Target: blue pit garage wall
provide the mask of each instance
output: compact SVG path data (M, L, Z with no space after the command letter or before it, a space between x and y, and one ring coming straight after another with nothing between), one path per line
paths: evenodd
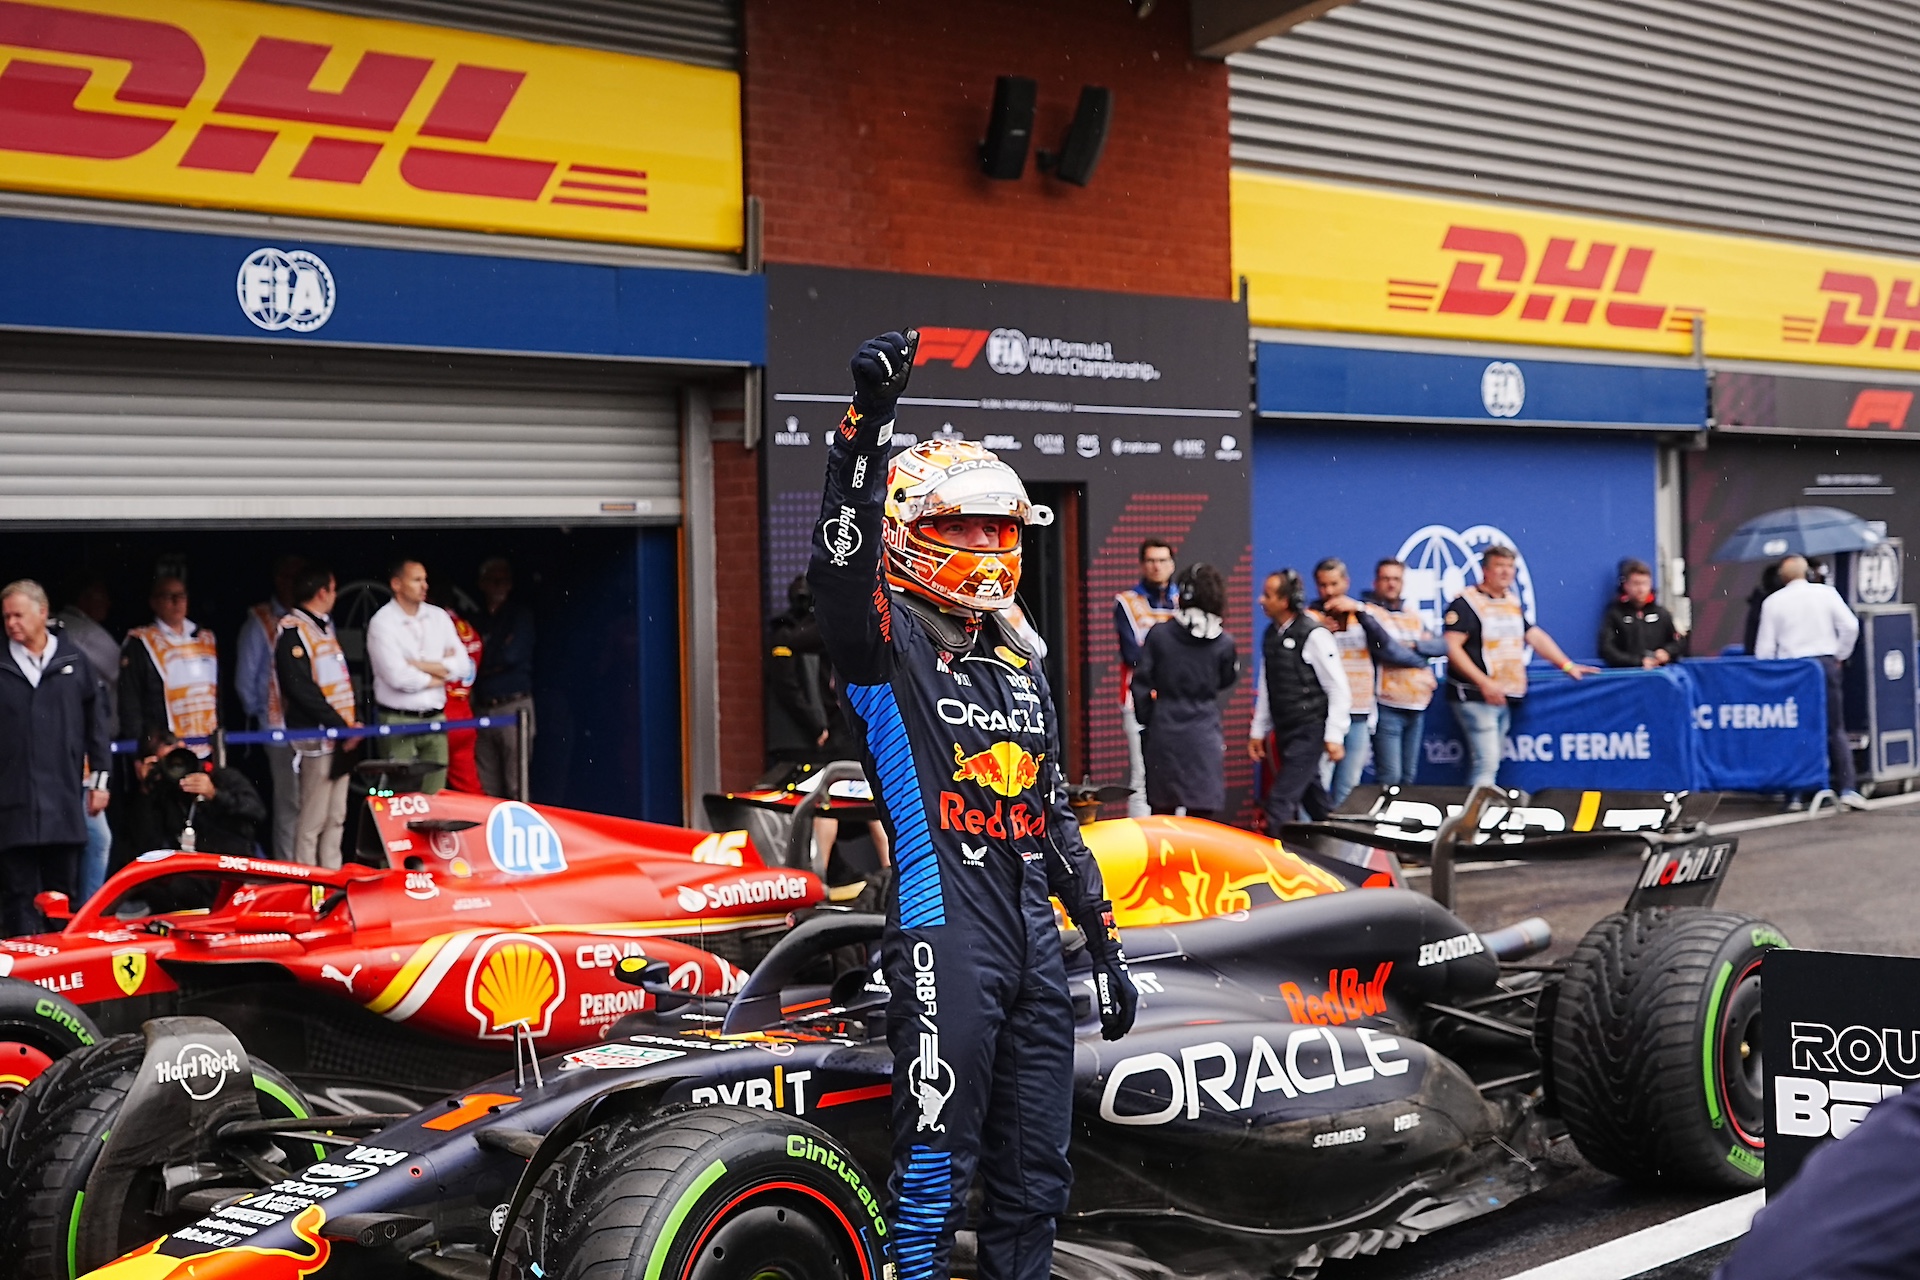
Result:
M1257 351L1258 412L1253 453L1253 536L1256 591L1268 572L1291 565L1307 576L1320 559L1335 555L1349 564L1356 593L1371 586L1374 562L1391 555L1407 563L1408 592L1436 632L1446 601L1479 580L1479 553L1495 542L1507 542L1521 554L1518 584L1527 613L1575 657L1593 657L1604 607L1614 594L1620 559L1656 560L1657 449L1660 436L1705 429L1706 379L1701 369L1461 356L1261 341Z

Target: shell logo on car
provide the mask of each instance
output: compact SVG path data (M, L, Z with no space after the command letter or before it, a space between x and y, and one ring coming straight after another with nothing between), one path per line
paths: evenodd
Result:
M523 934L503 934L488 940L477 952L470 967L467 988L467 1007L480 1022L482 1038L509 1038L514 1027L524 1023L532 1037L542 1037L550 1030L552 1015L564 997L564 980L558 955L546 941Z

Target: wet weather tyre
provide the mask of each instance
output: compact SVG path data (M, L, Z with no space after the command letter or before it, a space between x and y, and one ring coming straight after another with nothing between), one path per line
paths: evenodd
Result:
M74 1003L31 982L0 977L0 1111L4 1109L30 1083L56 1060L104 1038L90 1017Z
M109 1131L116 1123L148 1049L145 1035L133 1033L105 1040L55 1061L0 1118L0 1275L10 1280L65 1280L90 1268L83 1254L97 1253L96 1266L167 1228L141 1213L128 1222L100 1222L89 1212L82 1241L82 1196ZM253 1060L256 1092L264 1117L308 1115L306 1100L290 1080L267 1064ZM288 1144L289 1163L300 1165L311 1162L311 1148ZM102 1231L116 1239L99 1240Z
M838 1142L804 1121L754 1109L714 1105L647 1120L620 1117L586 1131L547 1167L508 1228L499 1275L517 1280L877 1280L882 1275L884 1222L879 1194Z
M1606 1172L1636 1180L1709 1189L1751 1190L1764 1181L1765 1120L1761 1044L1761 962L1768 951L1790 944L1767 922L1738 913L1682 908L1609 915L1590 930L1571 956L1553 1011L1551 1072L1558 1108L1582 1156Z

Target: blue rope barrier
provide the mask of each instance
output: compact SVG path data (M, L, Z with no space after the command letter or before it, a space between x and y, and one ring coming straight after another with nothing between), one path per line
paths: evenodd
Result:
M400 737L469 729L508 728L518 723L519 712L496 716L482 716L464 719L377 725L342 729L316 727L243 731L225 734L227 746L288 744L294 741L311 739L346 740L371 737ZM135 740L116 740L111 745L113 754L133 754L139 747ZM208 735L180 739L181 745L193 746L207 744L212 740Z

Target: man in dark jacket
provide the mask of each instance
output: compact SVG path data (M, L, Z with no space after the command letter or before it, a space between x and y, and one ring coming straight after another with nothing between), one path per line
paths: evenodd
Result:
M1619 595L1607 605L1599 638L1600 655L1608 668L1652 668L1664 666L1684 655L1684 638L1677 630L1671 612L1656 602L1651 569L1643 561L1627 560L1621 566Z
M190 826L194 832L193 851L246 857L254 852L257 828L266 819L266 807L250 781L238 769L216 767L177 745L177 737L167 730L150 730L133 765L139 789L128 799L126 820L129 828L129 844L141 851L185 849L182 832Z
M1226 588L1219 572L1204 562L1182 570L1176 584L1179 608L1175 618L1152 626L1140 648L1132 685L1136 715L1142 726L1147 798L1153 813L1184 812L1191 817L1212 818L1225 806L1225 749L1219 695L1238 680L1236 640L1222 626Z
M504 558L491 558L480 566L478 583L485 608L470 620L482 634L482 661L469 697L475 714L501 717L517 715L526 726L524 735L514 726L477 730L474 761L485 793L492 796L522 800L521 779L529 764L520 757L523 742L530 752L534 731L533 661L536 629L532 611L516 593L512 565Z
M776 761L817 763L837 759L858 759L861 748L849 736L814 609L813 594L804 575L799 575L788 585L789 608L770 623L767 671L767 744L769 757Z
M87 835L86 819L106 809L110 736L103 679L76 645L48 625L48 598L38 583L22 579L0 590L0 609L7 637L6 653L0 655L0 936L45 932L47 924L32 900L38 893L51 890L73 895Z

